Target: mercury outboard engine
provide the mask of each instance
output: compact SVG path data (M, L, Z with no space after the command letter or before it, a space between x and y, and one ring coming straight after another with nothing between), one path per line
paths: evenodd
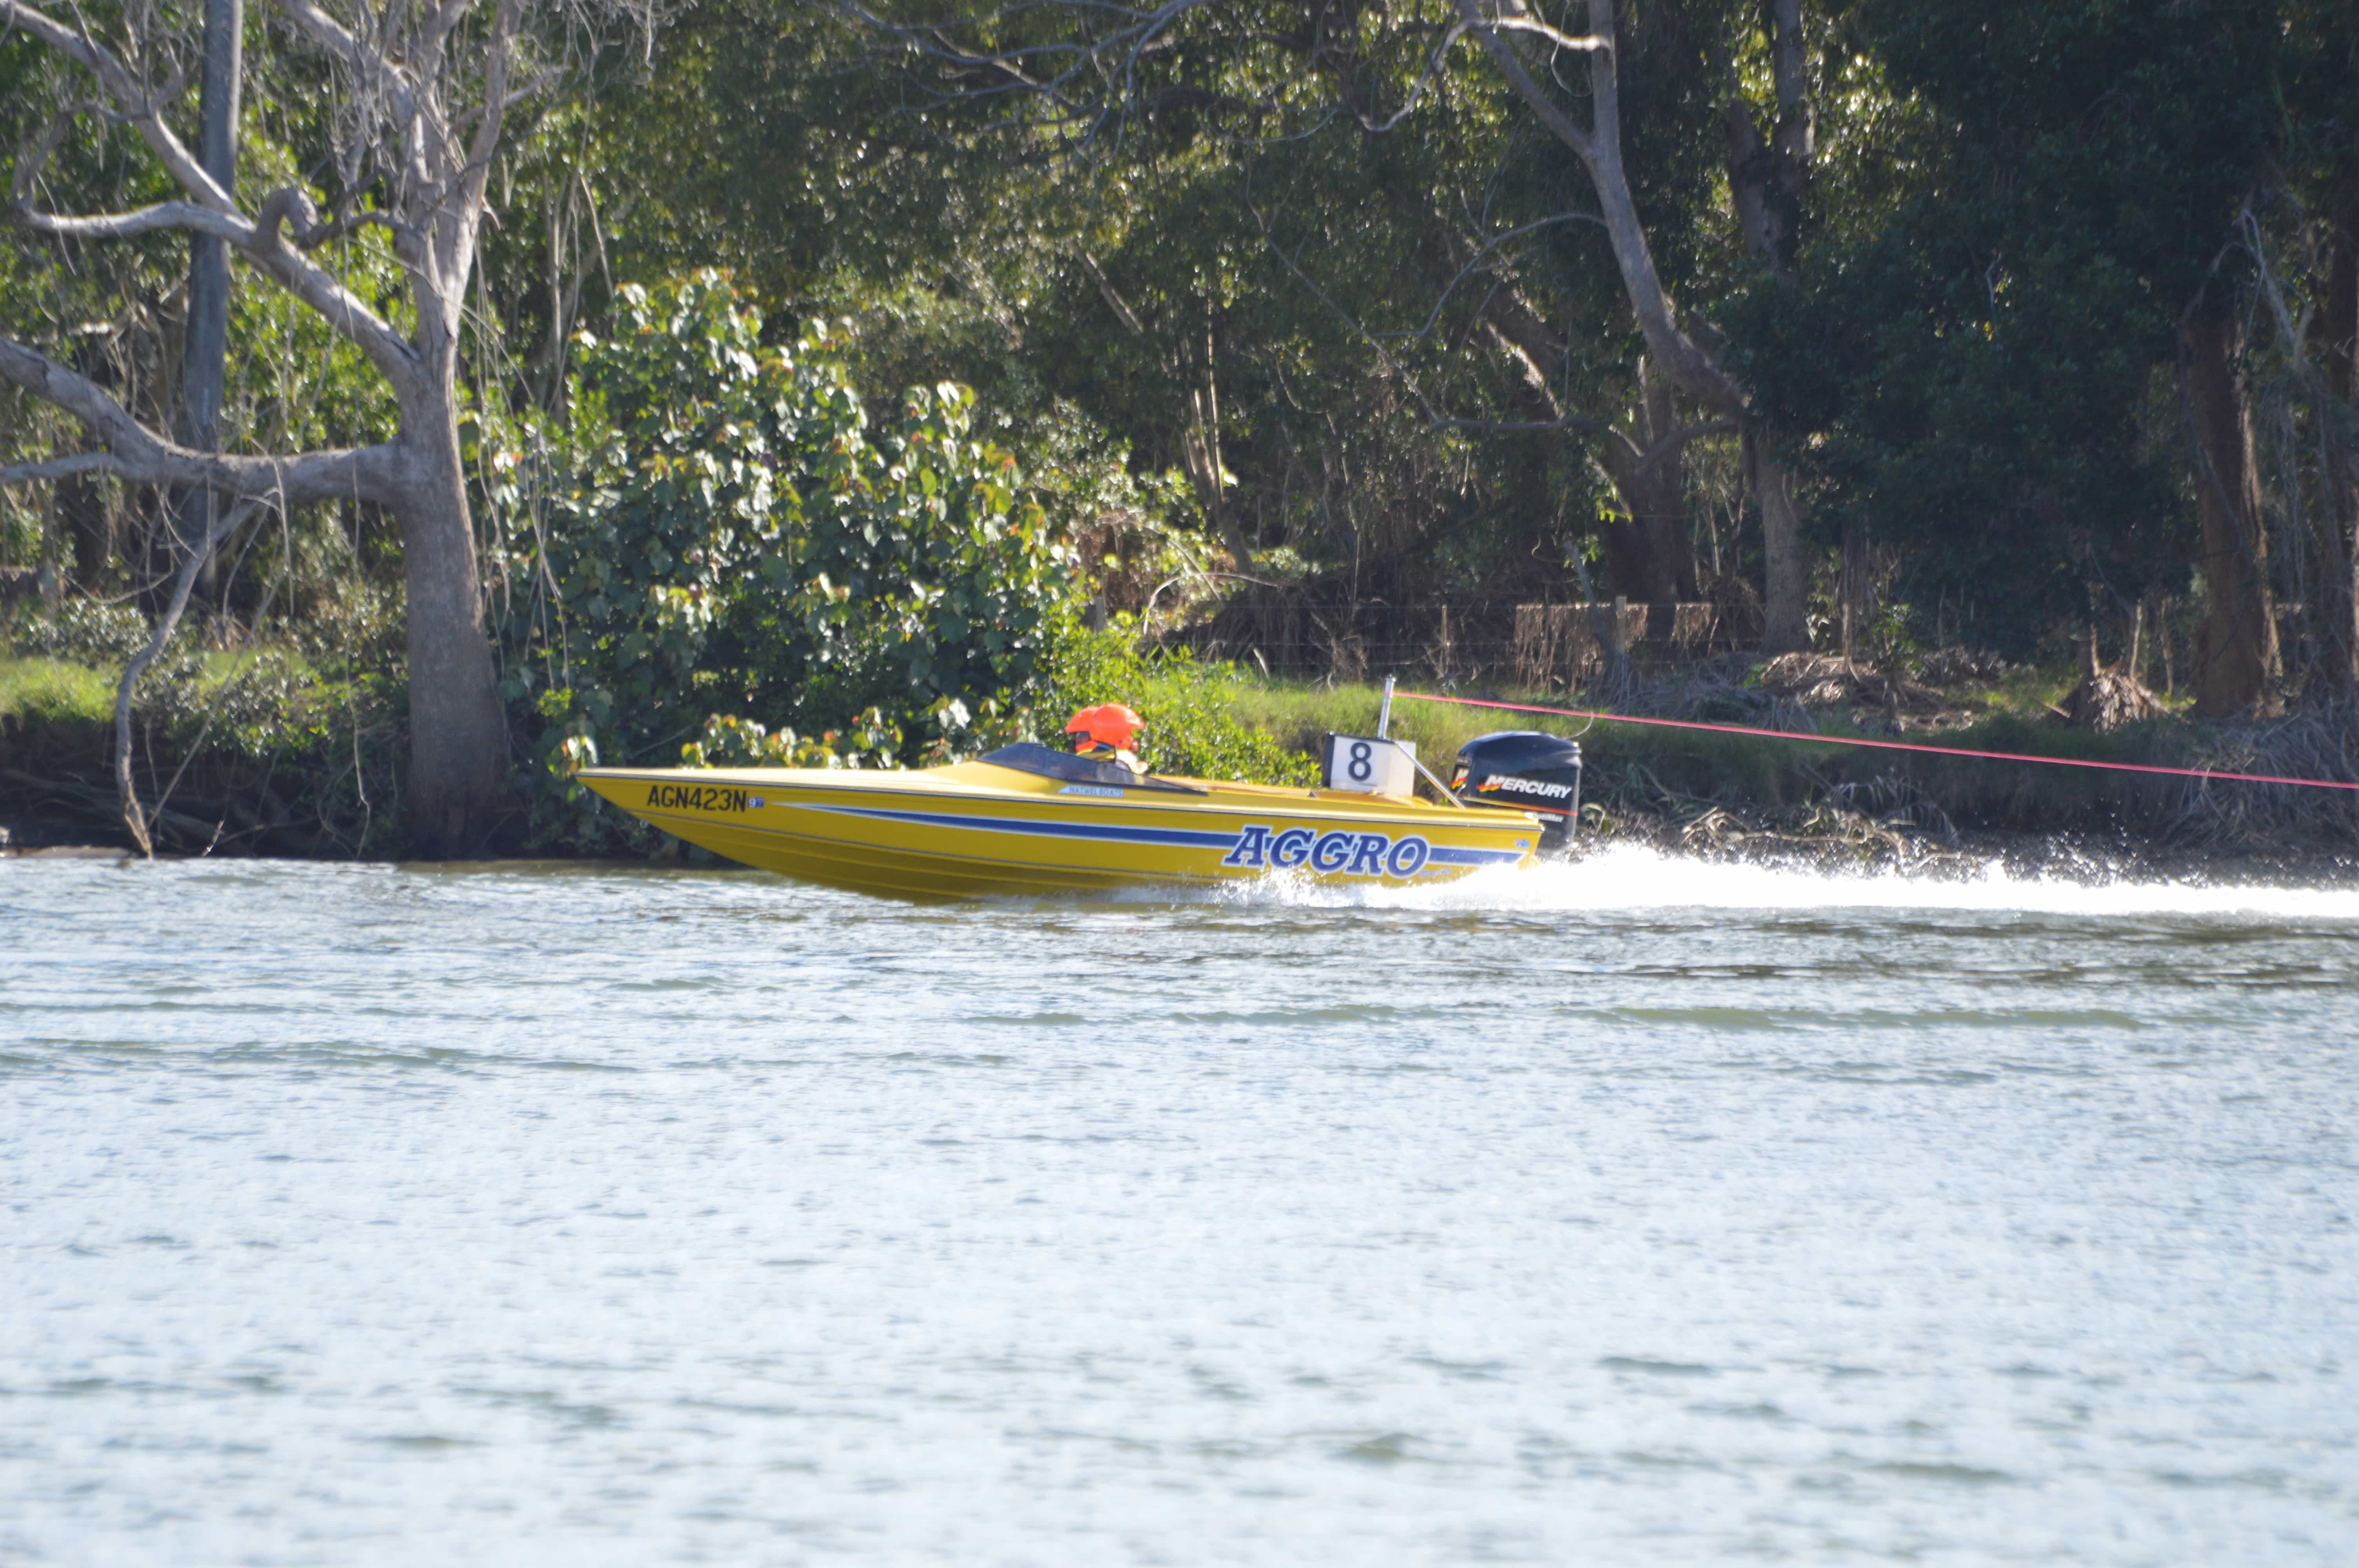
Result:
M1480 736L1460 749L1451 779L1452 792L1468 804L1520 808L1539 815L1544 825L1540 846L1543 851L1564 848L1578 819L1582 758L1577 742L1538 731L1503 731Z

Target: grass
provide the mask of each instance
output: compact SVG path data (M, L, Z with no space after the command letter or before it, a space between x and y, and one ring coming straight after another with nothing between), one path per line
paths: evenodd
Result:
M2158 810L2165 785L2146 776L1987 759L1943 757L1790 739L1721 733L1395 698L1390 733L1415 743L1420 759L1444 776L1457 750L1477 735L1498 730L1534 729L1579 740L1586 752L1589 799L1682 819L1715 806L1783 810L1828 802L1925 801L1957 821L2049 830L2123 823ZM2093 762L2180 762L2190 760L2201 739L2181 718L2164 718L2106 735L2063 728L2048 711L2077 677L2062 669L2024 671L1988 689L1959 694L1984 710L1984 718L1938 735L1906 738L1935 746ZM1315 753L1322 730L1372 735L1383 697L1379 687L1261 681L1232 674L1223 682L1222 697L1236 719L1291 750ZM1839 713L1819 712L1820 733L1834 738L1894 739L1881 729L1854 730ZM1564 708L1581 700L1558 695L1485 691L1497 700Z
M45 658L18 658L0 655L0 720L17 722L112 721L116 676L75 663Z
M1630 813L1678 824L1719 809L1778 816L1837 806L1884 814L1897 807L1931 807L1929 822L2038 830L2160 828L2183 811L2183 786L2149 775L1841 746L1810 739L1728 734L1396 698L1389 733L1414 743L1426 765L1446 777L1457 750L1478 735L1497 730L1535 729L1581 741L1588 762L1585 795L1619 819ZM1149 719L1148 760L1161 770L1276 782L1313 782L1321 733L1374 734L1383 695L1380 687L1270 680L1221 664L1147 660L1116 651L1094 663L1063 697L1066 702L1129 701ZM2106 735L2065 728L2048 711L2076 678L2071 669L2021 670L1991 686L1951 691L1961 706L1981 708L1984 717L1957 729L1907 739L1940 747L2085 761L2184 764L2216 752L2220 737L2176 713ZM0 730L97 732L111 723L114 673L61 660L0 655ZM1892 739L1867 713L1856 731L1841 713L1820 709L1814 718L1826 738ZM223 683L243 659L236 652L203 654L200 687ZM1582 698L1501 690L1495 699L1561 708Z
M2069 693L2078 676L2058 669L2023 671L1997 686L1956 694L1985 710L1984 718L1933 737L1916 735L1907 739L1968 749L1996 750L2093 760L2133 760L2149 749L2155 731L2177 729L2172 719L2132 728L2106 736L2050 723L2049 708ZM1683 749L1721 759L1772 747L1825 755L1836 749L1782 740L1662 730L1658 727L1408 699L1396 696L1390 730L1395 737L1415 741L1421 758L1448 757L1473 737L1496 730L1532 729L1593 741L1600 747L1658 749L1671 737L1681 737ZM1296 750L1314 751L1321 731L1373 734L1382 703L1382 689L1375 685L1320 685L1254 678L1232 673L1221 692L1238 719ZM1484 688L1484 698L1553 708L1580 706L1581 697ZM1827 735L1892 739L1881 730L1855 730L1837 714L1822 711L1817 715L1820 731Z
M1958 697L1995 714L2011 713L2034 719L2061 706L2067 695L2079 684L2081 674L2078 665L2020 665L1995 682L1955 689ZM2155 695L2171 713L2184 716L2193 707L2194 696L2190 690L2182 690L2166 698L2158 689Z

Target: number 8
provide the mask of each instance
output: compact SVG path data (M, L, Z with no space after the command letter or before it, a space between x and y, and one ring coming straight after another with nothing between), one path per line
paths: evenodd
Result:
M1372 753L1372 742L1363 740L1353 741L1351 746L1347 772L1350 778L1356 782L1368 782L1373 776Z

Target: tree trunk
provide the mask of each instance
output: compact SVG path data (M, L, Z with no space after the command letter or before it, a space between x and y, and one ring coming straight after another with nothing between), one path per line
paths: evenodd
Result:
M1603 515L1597 522L1603 579L1607 589L1618 596L1647 601L1654 579L1654 558L1642 524L1636 519ZM1615 492L1629 505L1629 495L1617 481Z
M1695 563L1686 523L1684 444L1673 439L1679 429L1671 386L1642 359L1638 364L1646 444L1654 460L1646 465L1643 477L1643 510L1635 510L1647 539L1653 575L1648 587L1651 639L1668 641L1672 633L1679 599L1697 592Z
M2221 718L2249 709L2261 700L2277 658L2275 626L2269 600L2267 553L2245 389L2235 363L2238 330L2233 317L2192 321L2182 333L2188 356L2188 395L2198 462L2197 486L2201 537L2200 560L2206 590L2206 618L2198 648L2197 712Z
M1652 256L1623 163L1619 122L1618 68L1614 0L1588 0L1591 127L1582 131L1538 84L1514 47L1494 27L1479 0L1459 0L1459 11L1510 86L1557 139L1575 153L1588 173L1624 289L1655 370L1705 410L1732 418L1746 412L1746 392L1710 351L1682 331ZM1760 462L1756 472L1775 481L1763 487L1769 574L1765 584L1768 652L1807 642L1799 524L1790 479L1773 462ZM1777 150L1799 181L1813 142L1802 49L1800 0L1775 0L1771 17L1781 108Z
M1800 517L1794 499L1792 476L1764 447L1748 438L1748 463L1762 517L1765 565L1764 625L1761 652L1769 656L1807 650L1810 647L1806 611L1807 583Z
M179 433L183 444L202 453L220 450L220 415L224 394L230 282L227 248L218 236L190 233L187 329L184 340ZM241 80L243 0L205 0L201 110L200 163L225 189L235 190L236 140ZM168 500L179 549L192 550L210 535L216 497L199 488L176 490ZM214 559L208 551L194 589L194 600L209 614L219 607L220 590Z
M1847 660L1854 659L1864 645L1875 605L1874 601L1875 561L1869 535L1855 517L1844 521L1841 542L1837 605L1841 629L1841 654Z
M74 584L85 593L97 593L105 582L116 549L111 514L97 483L89 476L77 474L58 481L53 495L56 511L71 538Z
M503 710L486 629L454 408L447 404L406 411L399 440L402 455L397 506L406 569L408 669L411 733L407 812L410 836L422 854L437 860L483 854L510 809L504 777L507 748Z
M511 83L511 54L527 0L495 0L487 27L462 29L481 69L473 73L449 53L473 0L386 10L353 32L314 5L281 5L282 17L353 76L371 108L352 153L366 152L388 204L365 215L385 224L409 286L415 330L404 333L308 254L330 236L300 184L277 189L249 219L218 169L233 167L234 71L210 70L201 163L163 120L165 103L98 38L18 0L0 0L0 16L98 75L116 117L132 126L189 200L106 217L54 216L20 200L18 218L47 233L102 235L146 232L152 222L224 237L255 270L315 312L375 365L401 406L399 436L387 445L264 457L196 455L148 430L89 378L0 335L0 377L75 415L105 444L114 471L140 482L191 487L286 507L345 497L386 506L400 518L407 570L408 673L412 734L408 808L413 842L429 856L478 853L488 846L505 814L507 747L492 651L487 638L457 431L456 373L462 317L507 112L546 82ZM210 52L235 43L236 0L206 0ZM152 58L149 40L132 29L133 61ZM191 581L203 554L183 557Z
M2335 692L2359 687L2359 454L2353 450L2347 422L2359 376L2359 165L2345 176L2343 208L2336 225L2323 316L2330 404L2318 411L2326 502L2321 557L2321 667L2317 673Z
M1600 460L1630 517L1626 524L1609 524L1603 532L1611 584L1622 594L1649 605L1648 641L1667 642L1671 635L1680 592L1695 590L1693 560L1685 531L1683 447L1674 439L1678 429L1670 386L1639 361L1640 403L1634 438L1609 428L1600 448Z
M1724 112L1727 170L1741 232L1749 253L1768 265L1781 284L1793 282L1795 254L1809 168L1815 150L1815 127L1804 49L1800 0L1774 0L1762 13L1768 28L1778 115L1767 140L1761 136L1749 104L1733 100ZM1750 466L1763 519L1765 564L1763 653L1771 655L1808 649L1807 584L1801 526L1790 474L1757 443L1749 449Z

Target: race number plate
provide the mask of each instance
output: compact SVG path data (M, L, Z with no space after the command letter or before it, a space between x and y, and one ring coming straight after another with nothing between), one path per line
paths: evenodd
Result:
M1413 742L1330 733L1326 738L1322 786L1332 791L1375 794L1406 797L1414 795L1416 775Z

